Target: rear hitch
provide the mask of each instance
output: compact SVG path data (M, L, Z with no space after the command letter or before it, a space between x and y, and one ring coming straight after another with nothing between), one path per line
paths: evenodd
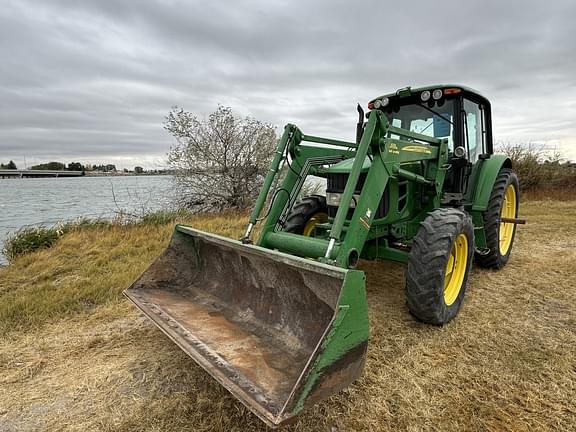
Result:
M507 218L501 217L503 218L499 218L499 222L502 223L509 223L525 225L526 223L526 219L518 218Z

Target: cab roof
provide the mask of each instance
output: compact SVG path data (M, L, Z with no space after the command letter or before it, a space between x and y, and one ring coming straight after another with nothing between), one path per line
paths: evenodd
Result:
M382 95L371 100L369 103L371 103L378 99L381 99L385 97L391 98L399 96L404 97L415 95L427 90L432 91L438 89L454 88L462 90L462 92L474 95L478 97L484 101L489 104L489 102L487 98L477 91L469 87L458 84L438 84L415 88L411 88L410 86L396 90L395 92Z

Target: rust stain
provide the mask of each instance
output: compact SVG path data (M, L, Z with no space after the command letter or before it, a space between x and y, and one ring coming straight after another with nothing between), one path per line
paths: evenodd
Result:
M227 314L216 298L197 296L193 299L188 296L182 296L170 291L145 291L143 295L188 331L207 345L213 351L265 393L270 396L280 398L291 390L308 356L302 348L298 349L290 337L273 337L272 332L266 332L261 325L250 321L249 317L244 316L244 322L233 322L226 318Z

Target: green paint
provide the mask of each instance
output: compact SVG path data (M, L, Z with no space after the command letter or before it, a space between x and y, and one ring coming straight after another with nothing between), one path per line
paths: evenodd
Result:
M342 173L346 174L350 172L354 163L355 158L351 158L342 161L331 166L324 170L325 173L332 174L342 174ZM367 172L371 165L370 158L366 157L363 164L361 168L362 172Z
M474 196L472 208L473 211L485 211L487 208L491 193L498 174L502 167L506 164L510 164L510 160L504 155L493 155L488 159L482 162L479 171L474 190Z
M339 301L337 313L330 330L322 343L311 368L305 378L305 383L299 395L292 414L296 414L304 408L307 399L314 387L322 378L324 371L357 346L367 341L369 336L369 328L368 309L365 290L365 277L362 271L349 270L345 277Z

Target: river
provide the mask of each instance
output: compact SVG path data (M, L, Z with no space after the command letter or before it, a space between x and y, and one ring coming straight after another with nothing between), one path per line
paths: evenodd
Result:
M104 176L100 177L0 179L0 252L8 235L24 226L53 225L60 221L71 220L81 217L111 219L121 211L131 214L140 215L144 212L169 208L173 199L172 176ZM0 253L0 265L7 263L5 257Z

